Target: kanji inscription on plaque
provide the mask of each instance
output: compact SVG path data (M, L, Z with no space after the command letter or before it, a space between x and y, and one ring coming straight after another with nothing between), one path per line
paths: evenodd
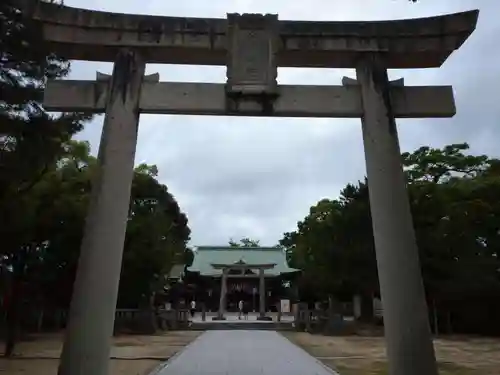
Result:
M227 91L231 93L250 94L274 94L276 90L277 65L275 59L277 28L277 15L247 14L228 14L228 40Z

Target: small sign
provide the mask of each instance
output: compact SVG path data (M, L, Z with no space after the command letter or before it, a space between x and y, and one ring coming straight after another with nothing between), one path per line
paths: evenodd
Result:
M280 301L281 305L281 312L284 313L290 313L290 300L288 299L283 299Z

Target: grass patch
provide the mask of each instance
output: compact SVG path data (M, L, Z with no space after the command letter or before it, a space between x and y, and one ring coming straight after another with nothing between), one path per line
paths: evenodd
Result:
M335 361L337 360L324 360L323 363L337 372L341 375L388 375L387 363L382 361L368 363L357 360L349 360L353 363L349 363L345 360ZM483 375L479 371L456 365L447 363L439 363L439 375Z
M336 370L341 375L388 375L385 349L385 343L383 337L352 336L348 337L313 335L301 332L285 332L284 336L332 369ZM475 337L441 337L434 340L440 375L498 375L500 366L500 340L496 339Z

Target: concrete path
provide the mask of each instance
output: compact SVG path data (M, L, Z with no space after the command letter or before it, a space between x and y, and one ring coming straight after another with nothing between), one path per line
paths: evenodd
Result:
M236 330L232 331L207 331L184 349L181 353L174 357L155 373L155 375L331 375L336 373L324 366L317 360L276 332L272 331L255 331Z

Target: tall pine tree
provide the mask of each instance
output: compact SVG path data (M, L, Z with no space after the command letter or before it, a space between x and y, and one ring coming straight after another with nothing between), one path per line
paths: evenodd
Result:
M49 171L64 152L68 142L74 134L81 130L85 121L89 119L89 115L74 113L50 114L46 112L41 104L45 82L49 79L62 78L69 73L69 62L52 53L48 45L44 42L41 25L30 18L29 10L20 8L20 2L15 0L1 0L0 5L0 236L2 243L0 250L0 264L9 282L0 283L9 287L2 292L7 324L6 356L11 356L20 324L23 282L30 257L29 243L29 226L34 224L27 219L30 207L29 193L33 186Z

